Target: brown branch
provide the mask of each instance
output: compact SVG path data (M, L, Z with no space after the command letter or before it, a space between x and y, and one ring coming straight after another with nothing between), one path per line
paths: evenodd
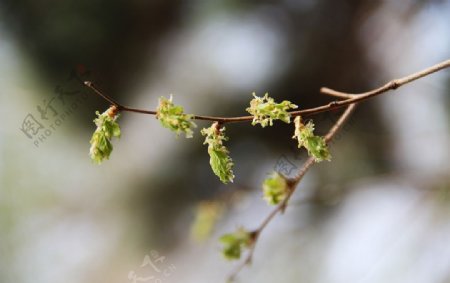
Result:
M336 91L333 90L325 87L322 87L320 90L321 93L332 96L344 99L351 99L356 97L356 95L352 94L348 94Z
M85 81L84 84L86 86L93 90L96 94L100 96L111 104L115 106L120 109L124 108L117 102L113 99L107 95L103 94L91 81Z
M260 235L277 214L284 212L288 204L291 197L296 190L299 183L302 179L308 170L316 163L314 157L309 157L305 162L296 175L292 178L288 178L289 191L287 195L264 219L258 228L251 232L253 237L253 240L249 248L248 254L245 258L237 267L231 274L228 278L228 282L234 281L239 272L243 269L246 265L251 264L256 245ZM325 137L325 141L329 143L335 135L342 127L356 107L356 104L350 104L347 108L337 121L329 131Z
M322 106L290 112L292 117L301 116L306 116L325 112L353 104L376 96L391 90L394 90L406 84L446 68L450 67L450 59L442 62L418 72L412 74L402 78L392 80L381 87L367 92L357 94L353 94L336 91L325 87L321 88L319 92L329 95L345 99L338 101L334 101ZM143 114L156 115L156 111L134 108L122 105L108 96L99 91L93 84L92 82L87 81L83 83L90 88L96 93L110 103L118 107L119 110ZM254 116L224 117L193 115L193 120L203 120L220 122L220 124L252 121Z

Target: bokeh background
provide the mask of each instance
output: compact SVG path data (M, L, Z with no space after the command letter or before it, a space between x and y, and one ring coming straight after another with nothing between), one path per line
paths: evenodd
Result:
M267 92L277 100L287 99L305 108L327 103L330 99L317 92L323 86L350 92L361 92L450 58L450 1L407 0L403 1L303 0L262 1L168 1L64 0L60 1L2 0L0 6L0 105L2 120L0 132L0 282L114 282L223 282L235 265L221 258L218 237L241 226L254 229L271 210L262 200L260 184L283 160L293 168L300 166L306 156L295 149L291 125L276 123L275 127L262 129L245 124L229 124L226 130L231 140L227 143L235 163L235 183L222 185L209 168L207 152L198 130L193 139L176 138L151 116L124 113L120 119L123 137L114 143L115 149L110 160L99 166L92 164L88 155L90 137L95 127L92 122L96 110L104 111L109 105L80 85L74 74L94 81L99 88L125 105L154 109L160 96L174 95L175 102L184 106L187 113L224 116L243 115L253 92L261 95ZM360 105L332 146L333 162L318 164L307 174L285 214L274 221L260 238L252 266L240 273L239 282L450 282L450 126L450 71L442 71ZM337 113L314 116L318 133L325 133ZM29 136L21 130L27 121L42 124L38 134ZM213 227L210 237L199 242L199 230ZM209 125L198 121L199 128Z

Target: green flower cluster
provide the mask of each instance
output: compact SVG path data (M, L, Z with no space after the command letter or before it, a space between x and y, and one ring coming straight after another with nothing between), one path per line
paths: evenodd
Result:
M273 205L278 204L286 198L289 192L289 187L286 178L282 175L277 172L275 172L263 182L263 190L264 198L268 204Z
M233 182L234 176L232 169L233 165L234 165L227 149L223 144L223 142L229 139L224 135L225 127L220 128L218 123L214 122L211 127L201 129L201 135L206 136L204 144L208 144L208 153L210 156L210 164L213 171L220 179L224 183Z
M108 159L113 149L111 142L112 137L118 137L119 139L121 133L119 125L116 121L119 115L117 113L117 109L115 106L111 106L108 110L101 114L97 111L96 113L98 117L94 121L97 127L90 141L91 146L89 153L92 160L97 164L101 164L104 159Z
M240 259L243 248L247 248L251 246L252 242L252 238L250 233L244 229L240 228L234 233L226 234L222 236L219 240L223 245L222 253L225 258L229 260L236 260Z
M178 106L173 104L172 100L172 96L171 95L169 99L162 97L159 100L159 104L157 108L157 112L156 117L160 122L162 126L176 132L177 137L182 133L184 133L186 138L193 138L193 133L192 128L196 127L195 123L191 121L192 115L183 113L184 110L182 106Z
M254 116L252 123L252 125L260 124L263 128L268 125L273 126L273 120L280 120L286 123L290 123L290 113L287 111L290 109L296 109L298 106L294 104L289 101L285 100L280 103L275 103L274 99L269 97L267 92L263 97L259 97L253 92L254 99L250 100L250 106L245 110Z
M314 125L310 120L305 126L302 122L300 116L298 116L294 119L295 127L295 133L292 138L298 140L298 148L303 147L308 151L308 155L314 157L316 162L319 162L324 160L331 161L331 156L324 138L320 136L315 136L313 132L314 130Z

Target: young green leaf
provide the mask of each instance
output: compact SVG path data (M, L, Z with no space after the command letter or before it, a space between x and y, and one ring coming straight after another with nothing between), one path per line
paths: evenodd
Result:
M259 97L253 92L254 99L250 100L250 106L245 110L254 116L252 123L252 125L260 124L263 128L268 125L273 126L273 120L280 120L286 123L290 123L290 113L287 111L290 109L296 109L297 105L294 104L289 101L285 100L280 103L275 103L274 99L269 97L267 92L263 97Z
M227 149L223 144L223 141L227 141L229 139L224 135L225 127L219 129L219 125L216 121L211 127L202 129L201 132L202 135L206 136L204 144L208 144L208 152L210 156L210 164L213 171L220 179L224 183L233 182L234 176L232 169L233 165L234 165Z
M240 259L243 248L249 248L252 243L252 238L250 233L244 229L240 227L236 232L228 234L223 235L219 240L223 246L222 253L225 258L229 260L236 260Z
M159 104L157 108L157 112L156 117L160 122L162 126L171 130L175 132L177 137L182 133L184 133L186 138L193 138L193 128L196 128L196 124L191 121L192 115L183 113L183 107L181 106L174 105L172 101L173 99L172 94L169 99L162 97L159 100Z
M282 201L288 196L289 191L289 187L286 178L282 175L277 172L275 172L263 182L263 190L264 198L268 204L273 205L279 204Z
M300 116L298 116L294 119L295 127L295 131L293 139L297 139L298 143L298 148L303 147L308 151L308 155L314 157L316 162L319 162L324 160L331 161L331 156L324 138L320 136L315 136L313 132L314 130L314 125L312 121L309 121L305 126L302 122Z
M89 154L91 158L95 163L100 164L102 163L104 159L108 159L113 149L111 141L112 138L115 137L119 138L121 133L119 125L116 121L119 115L117 113L117 106L111 106L108 110L101 114L97 110L96 115L98 116L94 121L97 127L90 141L91 146Z

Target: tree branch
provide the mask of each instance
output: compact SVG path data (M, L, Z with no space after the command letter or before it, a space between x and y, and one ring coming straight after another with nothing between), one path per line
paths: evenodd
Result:
M401 78L392 80L380 87L363 93L355 94L342 92L323 87L320 90L321 93L342 99L321 106L289 112L292 117L312 115L340 108L347 107L341 116L331 128L324 138L326 143L330 142L343 125L346 122L358 103L389 91L394 90L404 85L431 74L446 68L450 68L450 60L447 60L423 70ZM293 178L287 178L288 187L288 192L286 196L267 216L261 223L258 228L250 233L252 241L249 247L248 253L246 257L228 279L232 281L244 266L251 263L255 248L260 235L275 217L278 214L284 212L299 183L310 168L316 163L314 157L309 157L297 173ZM156 111L134 108L122 105L109 96L104 94L90 81L85 81L84 84L91 89L98 95L113 105L120 111L125 111L151 115L157 115ZM192 115L192 119L197 120L203 120L217 122L218 126L226 123L243 122L253 121L254 116L222 117L196 115Z
M320 91L325 94L345 99L346 100L336 101L324 106L314 108L291 112L291 115L294 116L299 113L303 114L313 114L348 105L345 111L325 136L325 140L328 144L342 127L356 107L357 103L385 92L396 89L401 86L428 75L443 69L450 67L450 60L448 60L424 70L402 78L393 80L381 87L361 94L354 94L341 92L323 87ZM291 197L296 190L298 185L308 170L316 163L314 157L309 157L293 178L288 179L289 191L285 199L274 209L268 214L257 229L251 232L253 240L246 257L237 267L234 271L228 278L229 282L233 281L241 270L247 265L251 264L256 245L260 235L277 214L284 212L288 204Z
M242 261L228 278L228 282L234 281L239 272L243 269L246 265L251 264L256 245L260 235L277 214L284 212L288 204L291 197L296 190L299 183L309 169L315 164L315 160L313 157L309 157L305 162L296 175L292 178L288 178L289 191L285 199L276 206L265 218L257 229L251 232L253 240L250 247L246 258ZM335 135L342 127L356 107L356 104L350 104L347 108L337 121L329 131L325 137L325 141L329 143Z
M364 93L354 94L336 91L325 87L320 88L320 92L329 95L345 99L338 101L333 101L325 105L312 108L295 111L290 111L291 117L312 115L344 107L376 96L391 90L394 90L406 84L446 68L450 67L450 59L442 62L418 72L412 74L402 78L392 80L381 87ZM125 111L143 114L156 115L156 111L134 108L122 105L110 97L104 94L95 87L93 83L88 80L83 83L97 94L113 105L117 106L120 111ZM193 115L192 119L219 122L220 124L252 121L254 116L224 117Z

